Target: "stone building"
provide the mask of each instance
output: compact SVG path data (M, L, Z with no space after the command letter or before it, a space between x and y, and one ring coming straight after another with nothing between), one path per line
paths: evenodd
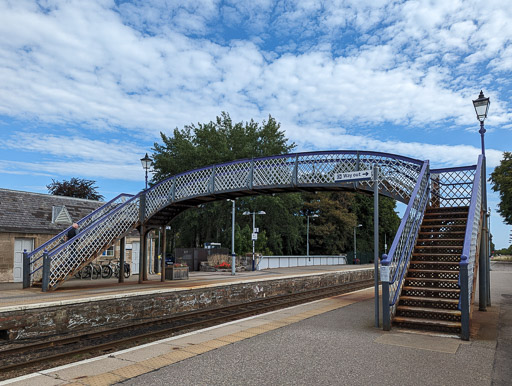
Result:
M38 247L70 226L73 222L77 222L104 204L104 202L60 196L11 190L0 188L0 282L22 282L22 256L25 249L30 252ZM130 264L131 274L138 274L139 270L140 240L139 232L133 229L126 237L125 261ZM117 259L120 255L120 241L103 253L97 260ZM148 247L149 256L156 256L157 240L152 232L149 236ZM155 270L154 265L160 265L150 261L150 271Z
M23 250L32 251L72 224L104 204L104 202L60 196L19 191L0 189L0 282L22 282L22 258Z

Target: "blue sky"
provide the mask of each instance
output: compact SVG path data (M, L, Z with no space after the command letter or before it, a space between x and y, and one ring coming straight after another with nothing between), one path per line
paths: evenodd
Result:
M236 122L276 117L299 151L345 149L376 150L430 160L432 168L475 164L481 147L472 101L482 88L491 99L486 138L488 173L498 164L503 152L512 150L512 7L510 1L400 1L386 0L280 1L253 0L212 1L176 0L172 1L54 0L0 0L0 187L42 193L51 179L61 180L76 177L96 180L100 192L108 199L122 192L135 193L143 187L144 174L139 161L160 138L159 134L190 123L207 122L226 110ZM497 247L507 247L510 229L496 213L497 195L490 192L489 202L492 212L492 229Z

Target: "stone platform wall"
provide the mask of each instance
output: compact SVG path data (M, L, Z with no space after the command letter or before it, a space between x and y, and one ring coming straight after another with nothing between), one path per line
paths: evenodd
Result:
M13 340L84 332L117 326L128 325L132 322L160 318L184 312L239 303L261 298L298 292L310 289L364 280L373 279L373 268L354 271L343 271L281 279L263 280L228 285L222 284L201 288L186 290L159 290L143 293L125 295L112 295L108 299L91 301L86 299L77 303L25 309L16 311L0 312L0 337L4 340Z

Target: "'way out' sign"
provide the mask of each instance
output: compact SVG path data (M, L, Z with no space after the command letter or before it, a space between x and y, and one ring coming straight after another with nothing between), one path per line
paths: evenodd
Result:
M335 182L348 182L357 181L368 180L372 179L372 170L363 170L359 171L349 172L336 173L335 176Z

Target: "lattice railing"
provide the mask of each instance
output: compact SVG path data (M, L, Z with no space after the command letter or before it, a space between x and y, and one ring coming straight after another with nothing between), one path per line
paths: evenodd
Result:
M322 186L340 186L335 180L335 173L371 169L375 165L379 166L379 190L404 202L408 202L422 165L422 161L385 153L348 151L339 151L335 152L322 152L281 155L250 160L241 160L203 168L180 174L163 181L147 191L145 218L149 218L167 205L195 197L244 190L254 190L268 188ZM358 188L372 190L374 185L369 181L358 182Z
M425 161L422 168L410 200L403 217L401 223L388 254L383 255L381 264L390 276L382 279L383 285L383 302L384 328L390 329L390 321L395 312L398 297L404 281L404 277L409 265L410 259L418 234L426 207L429 200L429 185L430 178L428 161Z
M475 264L477 259L480 234L482 227L482 171L483 157L480 156L474 173L474 177L470 202L466 229L460 265L459 278L459 284L461 288L461 295L459 299L459 309L461 310L462 332L463 339L469 339L469 316L471 312Z
M466 167L451 168L439 169L433 169L431 172L431 201L430 205L433 207L458 207L469 206L471 197L475 166L470 166Z
M133 197L128 201L114 209L95 222L91 224L71 240L67 241L59 247L49 252L50 261L51 261L48 283L48 288L52 289L66 277L72 275L90 261L90 259L98 255L111 246L113 241L129 231L134 227L139 220L139 210L140 194Z
M61 245L66 242L66 236L71 227L69 227L46 242L33 251L28 254L28 258L30 262L30 274L32 282L41 279L42 271L41 271L43 262L42 258L44 250L50 252ZM134 195L127 194L121 194L116 197L78 221L77 222L80 229L84 229L109 212L121 205Z
M50 288L74 272L103 250L109 247L114 241L141 221L145 222L169 205L199 197L239 191L255 191L276 188L298 189L302 187L345 188L356 187L373 191L373 184L370 180L356 183L342 183L334 181L336 173L372 169L375 165L379 167L379 190L403 202L408 202L424 162L409 158L391 154L372 152L346 151L334 151L280 155L249 160L240 160L193 170L166 179L121 205L103 217L96 216L94 222L84 223L82 228L86 228L73 240L62 245L56 244L50 252L52 272L49 279ZM142 216L139 207L140 201L144 203ZM143 194L145 199L141 200Z

